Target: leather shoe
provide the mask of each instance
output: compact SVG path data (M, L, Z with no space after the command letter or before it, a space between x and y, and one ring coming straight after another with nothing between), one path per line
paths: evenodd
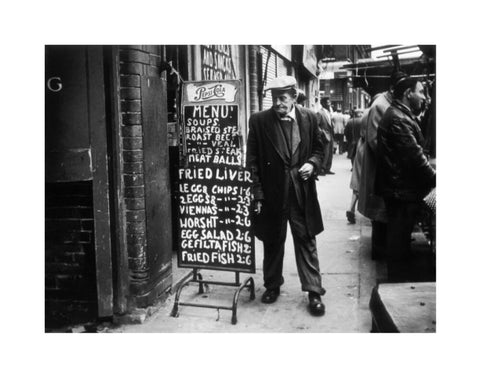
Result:
M356 223L355 214L354 212L350 211L346 211L346 215L347 219L350 224L354 224Z
M272 289L267 289L263 294L261 298L261 302L264 303L268 304L273 303L276 301L280 293L280 289L279 288L276 288Z
M318 293L314 292L309 292L309 304L308 306L311 314L315 316L321 316L325 314L325 306L321 300L320 296Z
M336 173L330 170L325 173L327 174L333 175Z
M318 174L318 175L323 176L327 175L326 174L326 173L324 169L321 169Z

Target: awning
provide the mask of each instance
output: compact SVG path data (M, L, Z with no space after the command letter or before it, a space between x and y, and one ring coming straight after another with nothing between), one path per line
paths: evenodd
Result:
M334 61L332 62L328 62L320 63L320 74L319 78L325 80L337 78L340 76L347 77L348 75L348 70L343 67L351 62L347 61Z

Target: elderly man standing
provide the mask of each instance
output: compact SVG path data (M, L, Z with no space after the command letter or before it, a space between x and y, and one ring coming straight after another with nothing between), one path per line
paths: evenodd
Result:
M247 166L252 173L254 209L255 213L253 221L255 235L264 243L264 253L263 270L265 291L261 299L263 303L274 303L280 294L280 286L285 282L282 273L287 224L289 221L293 239L297 268L303 291L308 292L309 302L309 309L312 315L323 315L326 310L320 296L326 293L322 286L315 236L324 229L316 191L315 178L320 169L323 155L323 147L315 113L310 110L295 105L296 96L296 79L288 75L272 80L265 90L271 90L273 106L268 110L252 114L249 121L249 132L247 144Z
M411 234L423 199L430 190L435 187L436 173L430 164L423 150L424 144L424 139L414 114L420 110L426 99L423 85L416 78L404 77L396 82L393 93L394 101L384 114L377 133L378 143L378 161L375 182L375 191L385 199L387 218L387 259L388 279L393 282L408 280Z

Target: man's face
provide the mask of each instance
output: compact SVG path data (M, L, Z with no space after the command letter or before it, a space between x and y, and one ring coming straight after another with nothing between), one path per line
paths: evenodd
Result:
M331 101L329 100L324 100L326 101L322 102L322 107L328 110L330 109L331 105Z
M426 98L423 84L419 82L417 82L416 86L414 91L412 91L408 94L407 95L412 112L417 113L421 111L423 104L426 100Z
M278 91L272 90L272 98L273 108L276 113L281 116L284 116L289 113L292 109L294 105L296 96L290 91Z

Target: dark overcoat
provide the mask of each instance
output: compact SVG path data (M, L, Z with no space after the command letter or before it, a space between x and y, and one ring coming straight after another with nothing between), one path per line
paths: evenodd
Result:
M327 116L327 110L325 108L321 108L319 112L316 114L318 119L322 140L325 146L324 150L325 152L324 159L321 167L326 171L330 171L332 166L334 150L334 132L331 117Z
M326 113L327 109L321 108L317 115L320 128L324 131L324 134L328 142L333 142L334 129L332 123L331 117L329 118Z
M283 216L283 206L287 199L289 179L294 180L293 184L300 188L303 198L301 206L305 214L306 226L310 236L314 236L324 230L316 188L316 174L320 169L324 152L316 115L313 111L296 106L296 120L299 127L300 139L299 150L299 162L296 167L290 166L289 153L285 146L285 142L279 125L277 116L273 109L252 114L249 121L249 132L247 144L247 168L251 171L253 183L252 192L254 200L261 200L263 204L260 215L254 215L253 223L255 236L266 242L277 240L281 232ZM312 163L314 167L314 174L306 181L299 179L298 170L306 162Z
M375 183L376 194L380 195L386 198L392 198L402 201L421 201L435 185L436 174L423 150L425 142L418 123L410 109L398 100L394 100L392 104L385 113L380 123L377 136L378 142L378 159Z

